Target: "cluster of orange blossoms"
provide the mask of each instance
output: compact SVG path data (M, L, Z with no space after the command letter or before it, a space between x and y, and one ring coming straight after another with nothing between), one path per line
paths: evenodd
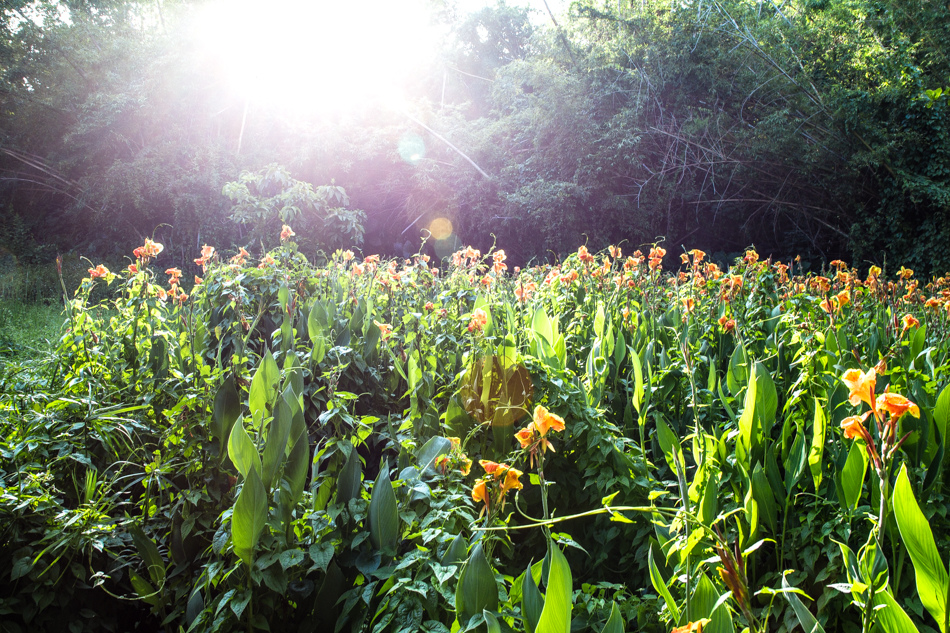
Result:
M207 263L213 258L215 251L214 247L205 244L202 248L200 257L195 259L194 262L198 265L202 267L202 271L206 273ZM241 250L244 251L243 247Z
M133 251L133 255L139 260L146 262L150 259L158 256L162 252L164 248L162 244L155 242L148 238L146 238L143 246L137 248Z
M548 431L559 432L565 430L565 421L559 416L550 412L541 405L536 405L532 421L528 426L515 434L515 436L522 448L529 450L529 464L532 468L538 453L542 454L548 449L554 452L554 447L546 437Z
M509 490L519 490L523 488L520 478L523 472L506 464L485 460L478 461L488 476L478 480L472 490L472 497L474 501L484 503L480 516L490 511L500 503L503 509L505 496Z
M886 370L883 361L866 372L856 369L848 369L841 379L849 389L849 402L854 406L858 406L862 401L872 408L863 414L847 417L841 424L845 437L851 439L862 439L865 443L869 455L877 471L883 472L884 463L889 459L911 433L906 434L898 440L897 436L898 420L907 413L917 418L921 417L919 407L903 395L886 392L875 397L875 387L878 372L882 373ZM881 444L879 448L863 422L873 413Z
M488 317L486 312L480 308L476 308L472 314L471 320L468 326L468 332L482 332L487 324Z

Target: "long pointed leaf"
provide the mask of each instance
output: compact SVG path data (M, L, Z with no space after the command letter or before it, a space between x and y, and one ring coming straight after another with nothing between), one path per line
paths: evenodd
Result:
M563 554L557 546L551 543L550 547L551 559L546 588L544 604L535 633L570 633L572 602L572 575L567 561Z
M947 633L947 615L948 575L938 551L930 525L916 502L907 474L906 464L900 470L894 489L893 500L894 512L902 539L909 553L915 569L917 590L922 603L935 619L942 633Z

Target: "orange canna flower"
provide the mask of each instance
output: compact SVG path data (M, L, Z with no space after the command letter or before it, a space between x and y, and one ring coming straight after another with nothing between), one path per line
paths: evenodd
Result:
M479 464L480 464L487 474L494 474L499 471L500 468L507 467L502 464L487 460L479 460Z
M533 424L539 435L543 437L547 434L548 430L553 430L557 432L565 430L565 421L561 417L551 413L543 406L537 404L533 418Z
M900 394L886 392L878 396L876 403L878 411L886 411L891 414L891 419L895 421L906 413L910 413L914 418L920 418L919 406Z
M281 241L285 241L291 237L296 235L295 233L288 225L284 224L281 231L280 236Z
M901 332L905 332L912 327L918 327L920 324L918 320L913 315L909 314L905 314L902 318L903 327Z
M476 502L484 502L487 506L489 502L489 498L485 479L479 479L476 483L472 490L472 499Z
M468 328L469 333L475 331L482 332L487 322L487 313L480 308L476 308L472 314L472 317Z
M851 416L844 419L840 425L844 432L845 438L850 439L864 439L867 443L870 438L867 429L862 425L871 412L869 411L859 416Z
M505 471L504 480L501 489L501 494L504 495L510 490L519 490L523 489L523 485L520 481L520 477L524 472L514 468L509 468Z
M703 627L710 623L712 621L707 618L703 618L697 621L690 622L683 626L673 628L671 633L702 633Z
M534 441L534 424L533 422L527 427L517 432L515 436L522 448L528 448Z
M849 398L849 402L854 406L863 401L873 408L875 407L874 396L874 392L877 375L875 368L871 368L866 374L859 369L851 369L847 370L841 380L850 388Z
M276 262L272 256L268 254L263 258L261 260L258 266L259 269L263 269L267 266L276 264Z
M462 454L461 461L460 472L462 476L468 476L471 470L472 464L472 460L466 456Z
M110 274L110 272L104 265L100 264L93 268L88 269L89 274L91 279L101 278L106 276Z
M381 323L375 320L374 319L374 324L379 328L381 335L382 340L387 340L392 334L393 329L392 325L385 323Z

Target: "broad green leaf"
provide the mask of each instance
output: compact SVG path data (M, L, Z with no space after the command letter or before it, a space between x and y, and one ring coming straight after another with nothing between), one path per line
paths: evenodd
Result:
M214 438L218 439L223 450L235 422L241 414L241 405L239 395L237 391L233 375L229 375L227 379L218 387L214 400L211 431ZM222 450L222 458L226 451Z
M356 447L352 447L351 451L347 458L339 477L338 481L336 502L345 505L351 500L358 497L360 493L360 486L362 471L362 464Z
M601 338L603 337L605 322L605 313L603 303L599 301L597 307L594 319L594 333L597 338Z
M371 545L385 556L394 556L399 534L399 520L397 503L394 488L391 482L388 467L384 462L373 488L368 514L368 523Z
M417 450L416 457L418 465L422 471L427 471L430 473L435 473L432 469L436 459L441 455L446 454L451 451L451 441L444 437L438 436L434 436L427 441L422 447Z
M486 629L486 633L502 633L502 629L496 616L491 612L487 610L483 610L482 614L485 621Z
M908 478L906 465L902 465L894 488L893 499L893 506L896 519L902 539L909 553L915 569L917 590L922 604L931 614L938 624L942 633L947 633L947 602L950 580L937 548L929 522L921 511L916 501Z
M641 408L644 400L644 381L643 372L638 351L632 350L630 356L634 371L634 391L632 397L632 403L639 416L642 416Z
M624 624L622 616L616 602L611 601L611 612L605 625L601 631L601 633L625 633Z
M555 341L555 337L550 318L542 308L538 308L534 313L532 320L532 327L535 333L546 341L553 348Z
M804 633L825 633L823 628L813 615L804 605L789 584L786 576L783 575L782 580L783 595L789 603L793 610Z
M804 469L807 456L805 450L804 436L800 429L796 428L794 441L785 463L785 490L786 496L791 495L792 491L800 478Z
M727 606L720 601L720 596L714 585L705 574L700 574L698 581L690 603L690 618L694 621L707 618L712 621L701 629L707 633L735 633L735 629L731 615Z
M737 457L742 465L747 469L751 469L751 454L752 446L757 444L756 432L758 428L756 412L756 402L757 378L756 374L752 373L749 381L744 403L744 408L738 422L739 436L736 446Z
M726 376L726 380L727 386L733 396L737 396L743 385L747 384L750 378L748 363L744 350L741 345L737 345L731 356Z
M256 470L251 469L235 504L232 516L232 535L234 551L249 568L253 565L256 547L266 522L268 502L266 490Z
M164 562L154 541L147 537L139 525L133 523L129 525L129 532L132 536L136 549L146 565L149 576L154 584L159 587L163 586L166 575Z
M773 535L778 535L778 523L777 516L778 510L771 487L765 473L760 464L756 464L751 477L752 489L752 494L759 507L760 517L764 519Z
M767 368L762 362L758 361L754 365L756 388L756 395L755 414L758 421L756 434L753 440L753 446L759 446L764 438L768 438L776 418L778 399L775 385Z
M685 465L684 459L679 438L669 427L663 419L658 418L656 422L657 426L657 436L662 450L671 470L675 473L686 475L682 471Z
M469 557L461 572L456 592L456 610L459 616L459 622L466 622L473 616L480 613L484 610L497 611L499 606L498 595L498 589L494 574L480 542L473 547Z
M284 476L290 484L291 497L295 505L302 497L303 491L306 484L306 477L310 459L309 435L305 432L297 435L297 439L293 441L293 445L285 467ZM295 435L292 430L291 436Z
M528 567L523 577L522 584L522 613L524 614L526 629L527 633L534 633L541 615L544 603L544 599L539 589L533 574L533 566L529 563Z
M262 468L260 457L254 444L244 428L243 419L239 418L233 426L228 441L228 453L232 462L244 478L248 478L248 472L252 469L260 473Z
M278 399L273 420L267 428L267 438L264 446L262 480L266 490L270 490L274 485L277 473L283 463L293 420L293 414L290 406L283 397Z
M465 561L468 545L464 536L458 534L453 539L439 563L444 566L461 564Z
M874 596L875 614L875 619L872 632L889 633L920 633L910 618L894 598L889 591L878 592Z
M252 379L249 394L249 407L255 420L261 419L267 415L267 405L272 403L277 392L279 377L279 370L275 361L269 350L265 348L262 354L260 362Z
M141 599L148 604L157 607L160 603L158 593L150 583L135 572L131 570L129 572L129 578L132 585L139 597Z
M653 586L664 600L672 616L673 622L678 622L680 618L680 611L667 586L666 582L663 578L655 562L652 547L650 547L648 554L648 564L651 582Z
M814 397L814 415L812 433L812 441L808 455L808 462L816 492L818 491L822 478L822 461L824 449L827 426L827 421L820 400Z
M862 489L868 465L868 458L855 441L850 450L846 462L840 474L842 488L845 495L845 503L847 508L852 509L856 508L862 493Z
M567 561L558 547L552 541L549 546L551 555L549 572L547 580L544 604L535 633L570 633L572 605L572 575Z

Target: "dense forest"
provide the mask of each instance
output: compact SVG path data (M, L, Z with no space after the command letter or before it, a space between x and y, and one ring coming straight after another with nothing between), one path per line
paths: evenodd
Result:
M307 252L326 251L344 243L395 256L416 251L423 236L439 256L463 243L504 248L515 263L558 259L584 242L593 249L624 241L634 247L662 240L673 252L698 246L723 260L754 244L764 255L800 256L813 263L846 256L861 266L899 261L922 272L950 270L950 127L946 89L950 76L950 6L936 1L857 0L573 2L561 16L498 4L468 14L448 1L427 4L427 18L440 36L426 62L401 71L398 104L367 96L340 108L324 107L363 82L373 82L388 53L372 48L372 10L343 49L316 52L249 30L239 49L209 46L206 3L182 0L5 0L0 26L0 253L22 264L50 262L57 252L116 259L147 236L159 239L183 265L201 243L255 247L290 217ZM319 40L338 26L317 12L300 23L262 24L263 29L295 29L285 40ZM228 80L235 49L241 51L245 84ZM364 46L361 66L345 65ZM341 78L334 66L359 76Z

